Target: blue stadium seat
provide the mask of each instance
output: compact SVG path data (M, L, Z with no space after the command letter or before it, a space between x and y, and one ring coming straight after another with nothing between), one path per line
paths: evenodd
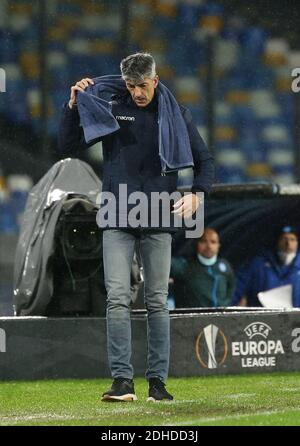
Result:
M0 29L0 49L1 47L0 56L0 61L1 67L3 64L12 63L17 63L18 59L19 51L17 43L17 39L16 36L12 34L8 31L1 31Z
M243 31L240 36L240 42L242 46L243 52L247 53L249 58L255 58L263 53L265 46L267 35L266 31L259 27L250 26Z
M189 3L183 2L181 2L178 7L177 21L182 30L189 32L192 28L196 28L199 24L200 17L202 12L203 12L203 6L198 4Z
M11 203L9 197L6 197L1 194L0 195L0 233L7 234L17 233L18 227L16 217Z

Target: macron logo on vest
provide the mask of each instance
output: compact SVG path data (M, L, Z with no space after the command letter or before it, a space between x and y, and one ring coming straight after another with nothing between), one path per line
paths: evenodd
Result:
M131 121L135 121L135 117L127 116L116 116L117 121L118 120Z

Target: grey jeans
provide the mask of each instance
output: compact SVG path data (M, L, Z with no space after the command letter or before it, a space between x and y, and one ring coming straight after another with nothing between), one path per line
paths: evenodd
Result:
M165 382L168 375L170 347L170 329L169 314L167 302L171 257L171 248L172 238L171 234L161 232L144 233L138 238L130 232L117 229L103 230L103 251L105 283L107 294L107 339L108 359L111 372L113 378L121 377L131 379L133 378L133 368L131 364L131 330L130 307L131 300L130 283L130 277L131 267L136 241L140 244L140 251L144 273L145 304L147 311L148 359L148 367L145 378L158 377Z

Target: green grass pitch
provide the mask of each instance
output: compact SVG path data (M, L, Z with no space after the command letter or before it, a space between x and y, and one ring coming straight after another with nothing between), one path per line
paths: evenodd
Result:
M186 378L169 378L167 388L175 397L174 402L147 403L147 385L145 379L139 378L135 379L135 385L138 401L131 403L120 402L116 403L105 403L100 401L100 395L112 384L110 379L79 380L59 380L16 382L0 382L0 425L57 425L130 426L239 426L267 425L292 426L300 426L300 372L284 373L256 374Z

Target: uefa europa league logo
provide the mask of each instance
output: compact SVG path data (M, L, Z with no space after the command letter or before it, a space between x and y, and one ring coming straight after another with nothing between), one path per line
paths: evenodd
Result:
M0 68L0 93L2 92L6 92L6 74L4 69L2 68Z
M207 367L210 369L214 369L217 368L217 362L215 357L216 347L216 340L219 329L218 327L212 324L204 328L204 336L207 347L208 353L208 363Z
M6 351L6 334L4 330L2 329L0 329L0 352L5 353Z
M201 365L205 368L211 369L215 369L224 363L226 359L228 352L228 345L227 340L222 330L213 324L210 324L203 329L199 335L196 342L196 354L197 358Z

